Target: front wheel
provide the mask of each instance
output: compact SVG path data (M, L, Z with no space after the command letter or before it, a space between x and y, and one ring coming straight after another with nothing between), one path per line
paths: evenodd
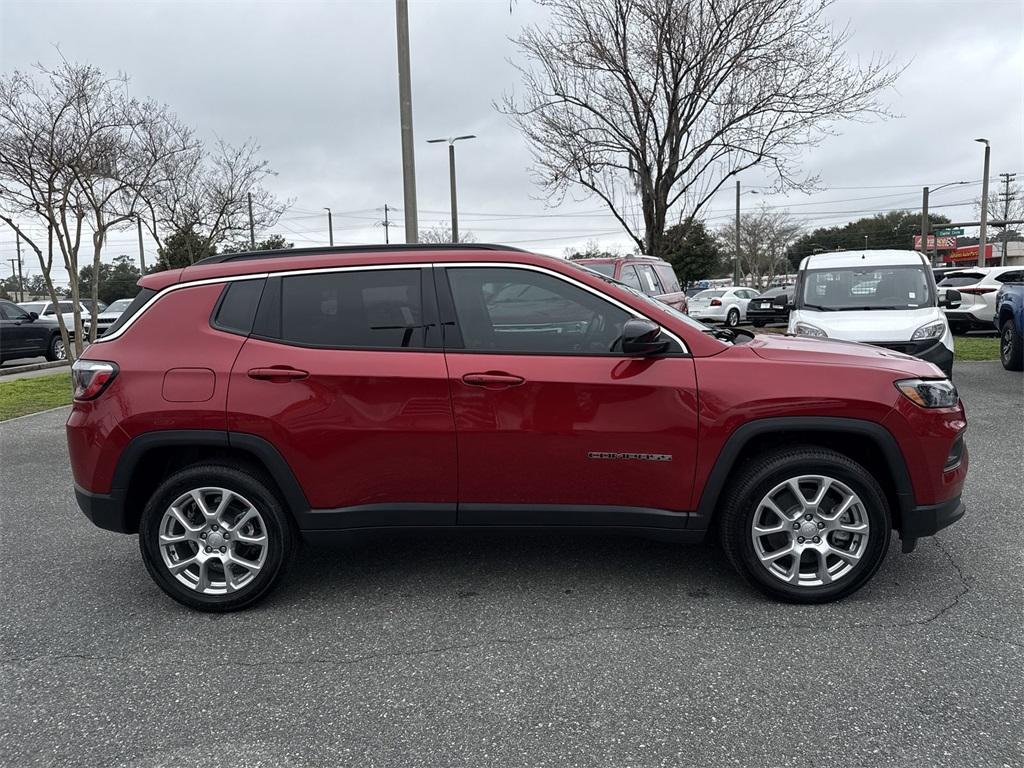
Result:
M58 333L51 336L45 356L48 361L53 362L67 359L67 351L62 336Z
M770 597L789 602L818 603L834 601L855 592L875 574L887 553L892 527L891 514L883 491L867 469L843 455L829 449L807 446L771 452L747 464L721 510L720 532L726 556L745 578Z
M261 478L235 467L220 465L195 465L175 473L157 488L146 506L142 516L139 539L141 553L147 569L157 585L178 602L203 611L220 612L236 610L250 606L265 596L279 580L293 552L295 540L291 522L280 501Z
M729 310L726 317L726 327L733 328L737 327L740 321L740 313L738 309L734 307Z
M765 326L765 321L761 320L753 320L752 325L757 328L761 328Z
M1002 365L1006 370L1017 371L1024 370L1024 342L1012 318L1004 321L1000 333L1000 357Z

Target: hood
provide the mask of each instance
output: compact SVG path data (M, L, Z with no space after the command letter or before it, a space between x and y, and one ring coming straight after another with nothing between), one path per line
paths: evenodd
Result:
M812 324L824 330L831 339L862 342L905 342L910 340L914 332L922 326L942 319L944 314L935 307L929 306L911 310L887 310L821 311L802 309L796 310L791 316L791 323L801 320Z
M933 364L909 355L875 346L841 341L769 334L759 334L745 346L764 359L769 360L814 364L826 364L876 368L890 371L901 377L945 377L940 369Z

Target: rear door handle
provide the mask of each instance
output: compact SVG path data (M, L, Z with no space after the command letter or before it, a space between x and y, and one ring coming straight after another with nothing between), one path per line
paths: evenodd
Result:
M308 371L296 369L290 367L282 366L280 367L252 368L248 372L248 376L253 379L262 380L266 380L274 382L283 382L299 380L307 378L309 375Z
M462 376L462 381L468 385L496 389L505 388L522 385L526 379L522 377L502 372L487 372L485 373L468 373Z

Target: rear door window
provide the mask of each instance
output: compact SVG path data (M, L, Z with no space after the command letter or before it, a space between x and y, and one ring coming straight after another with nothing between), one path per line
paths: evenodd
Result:
M640 277L641 285L641 290L648 295L658 295L663 293L662 289L654 270L651 265L643 264L636 264L635 267Z

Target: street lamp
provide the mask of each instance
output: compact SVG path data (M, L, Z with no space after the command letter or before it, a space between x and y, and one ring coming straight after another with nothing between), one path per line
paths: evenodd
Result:
M332 248L334 246L333 233L333 229L332 212L330 207L325 207L324 210L327 211L329 232L329 244Z
M981 267L985 267L985 255L987 227L988 184L989 180L990 150L989 141L984 138L978 138L974 141L985 144L983 170L982 194L980 224L979 245L977 266Z
M442 138L427 140L427 143L448 143L450 180L451 213L452 243L459 243L458 234L457 201L456 184L455 155L455 142L462 140L475 139L476 135L463 135L451 138Z
M923 195L921 215L921 252L927 256L929 252L927 241L930 229L930 224L928 215L929 197L931 192L936 192L949 186L969 184L966 180L946 183L932 189L927 186L923 187ZM938 266L938 251L937 247L931 259L934 266Z

